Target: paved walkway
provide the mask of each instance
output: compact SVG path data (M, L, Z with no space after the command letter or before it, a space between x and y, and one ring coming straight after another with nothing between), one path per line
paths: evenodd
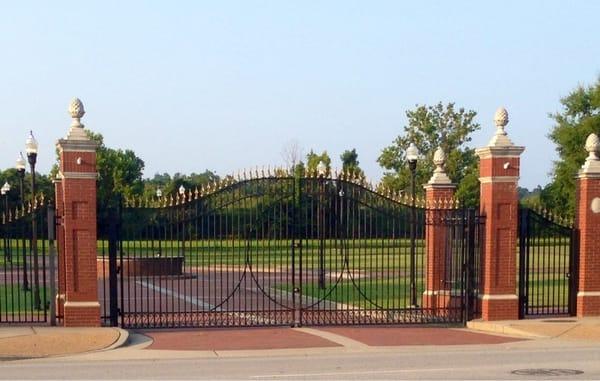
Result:
M105 358L109 359L186 358L235 356L280 355L306 353L375 352L393 350L427 348L442 346L521 346L541 340L549 344L568 345L575 342L594 346L600 344L600 318L550 318L546 319L491 322L471 321L465 329L453 328L402 326L361 326L289 328L285 327L261 328L183 329L166 329L127 331L115 328L86 328L30 327L17 326L0 328L0 360L9 360L81 354L76 358L85 359Z
M466 329L425 327L409 327L353 326L347 327L300 328L250 328L147 330L135 331L150 338L153 342L145 349L156 350L224 351L245 350L296 349L307 348L341 347L353 349L366 349L370 347L381 347L419 345L451 345L496 344L525 340L504 335L475 332Z
M127 340L128 332L115 328L74 328L52 327L31 327L13 326L0 328L0 359L6 360L15 359L69 355L114 348L123 344Z
M565 318L554 318L505 321L485 322L477 320L468 322L467 326L474 331L502 334L520 337L571 340L594 342L600 342L600 318L583 318L567 317Z

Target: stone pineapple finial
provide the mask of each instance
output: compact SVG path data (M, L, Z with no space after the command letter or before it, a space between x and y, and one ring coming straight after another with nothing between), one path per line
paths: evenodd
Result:
M507 124L508 124L509 120L509 116L507 110L503 107L499 107L495 113L494 117L494 121L497 128L497 130L496 134L499 135L506 135L506 133L504 129Z
M589 175L597 176L600 172L600 159L598 156L598 152L600 148L600 139L594 132L587 137L585 144L585 149L588 153L588 157L586 159L579 172L579 177L585 177Z
M433 156L433 161L436 167L432 176L428 183L429 184L442 184L446 185L451 184L451 180L447 175L445 171L445 164L447 159L447 155L441 147L438 147Z
M494 122L496 126L496 133L492 138L488 146L504 147L513 146L513 144L510 140L506 133L505 128L509 121L509 116L507 110L503 107L499 107L495 113L494 118Z
M447 155L441 147L438 147L434 154L433 159L433 161L436 166L434 173L444 173L445 171L445 163L447 159Z
M84 116L85 112L83 104L80 99L74 97L69 105L68 111L71 116L73 119L72 127L82 127L84 126L80 123L80 119Z
M81 122L81 119L85 113L85 110L83 104L80 99L75 97L71 101L68 108L68 112L72 118L72 122L70 128L67 139L74 140L89 140L84 130L84 126Z
M585 148L588 153L589 154L587 159L585 160L592 161L596 161L600 160L598 156L598 152L600 148L600 140L596 134L595 133L591 133L586 139Z

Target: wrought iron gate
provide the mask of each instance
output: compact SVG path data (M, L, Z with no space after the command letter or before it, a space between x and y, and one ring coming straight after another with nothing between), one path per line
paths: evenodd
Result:
M434 219L427 218L425 207L416 206L413 221L409 201L390 194L381 194L362 183L345 178L292 177L282 172L269 175L254 173L251 179L227 179L222 183L199 190L153 200L130 201L99 230L101 273L104 280L100 288L105 322L124 326L129 328L357 324L432 323L462 323L474 309L477 284L476 265L479 252L478 234L480 223L474 211L447 208ZM427 308L422 306L426 272L425 231L427 223L447 227L446 270L443 281L453 300L443 307ZM417 233L412 243L409 234L411 224ZM418 299L418 305L410 305L413 298ZM416 248L411 257L411 244Z
M55 294L55 268L53 264L55 258L53 230L54 226L54 210L52 205L47 205L43 197L31 204L14 207L5 204L0 219L0 324L5 323L11 324L22 323L44 323L49 321L54 324L54 303L51 303Z
M578 231L566 220L555 217L548 213L521 207L519 211L519 290L520 318L531 316L558 315L575 315L576 311L577 277L577 262L579 247L579 238Z

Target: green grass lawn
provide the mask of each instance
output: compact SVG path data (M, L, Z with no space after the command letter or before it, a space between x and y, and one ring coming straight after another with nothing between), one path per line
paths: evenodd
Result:
M569 289L568 280L560 274L550 274L541 279L529 279L527 292L528 296L528 305L545 306L551 305L568 307Z
M237 240L207 240L186 242L182 247L181 242L163 241L160 245L146 241L123 241L123 256L152 257L160 255L164 257L177 256L186 256L185 264L192 266L231 265L237 266L244 265L247 261L254 265L290 266L292 261L291 254L292 240L253 240L249 241ZM326 266L332 268L341 268L346 260L352 268L404 268L408 266L410 253L410 241L405 239L390 240L357 239L344 241L343 245L339 241L325 240L324 249ZM319 256L319 240L302 240L302 246L295 249L296 264L300 264L300 255L303 266L311 268L318 266ZM423 240L417 240L416 245L416 254L421 264L424 257ZM104 257L108 255L107 244L100 244L99 255Z
M393 279L376 279L366 278L355 280L355 284L350 280L342 280L336 284L334 280L327 279L325 289L319 288L318 283L314 282L305 283L301 285L301 292L302 296L316 299L313 301L324 299L329 301L366 309L373 308L382 308L386 309L405 308L411 305L410 296L410 286L408 277L402 277ZM424 289L424 285L422 279L417 278L416 285L417 300L421 304L421 299ZM276 288L289 292L293 289L291 284L280 284ZM310 300L305 300L304 304L310 304Z
M22 290L21 285L15 285L0 285L0 315L8 315L12 314L37 312L33 306L33 287L28 291ZM42 309L46 304L44 301L44 295L49 300L47 289L44 287L40 287L40 297L42 301Z
M11 239L7 241L5 246L5 241L0 239L0 269L20 266L23 261L23 247L25 247L25 251L28 259L28 264L33 261L32 257L31 248L29 240L26 240L25 245L23 245L23 241L19 239ZM38 254L38 258L43 258L48 252L48 241L41 239L37 241Z

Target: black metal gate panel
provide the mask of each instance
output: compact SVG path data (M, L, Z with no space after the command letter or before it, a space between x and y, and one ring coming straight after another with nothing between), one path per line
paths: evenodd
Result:
M465 321L473 292L467 292L467 284L476 289L476 277L472 271L478 251L474 230L478 230L479 224L469 223L468 211L460 209L445 210L440 218L428 219L424 207L409 205L393 196L380 194L361 183L342 178L292 177L286 174L267 176L255 175L254 179L238 180L229 179L220 185L150 201L127 202L116 215L104 221L118 221L99 228L103 283L100 288L105 322L129 328L328 325L337 324L460 323ZM426 260L425 233L427 224L443 225L448 229L446 274L444 281L456 301L443 308L426 308L422 306L427 264ZM414 230L413 240L410 234L411 225Z
M579 244L579 232L568 221L554 217L550 213L521 208L519 212L519 288L520 318L540 316L565 315L576 315L577 271Z
M48 211L51 206L46 205L42 197L35 205L21 205L17 207L4 206L0 220L0 324L34 323L44 323L49 321L51 304L55 294L52 289L53 268L48 264L52 257L50 251L53 241L49 240L48 231L49 224Z

